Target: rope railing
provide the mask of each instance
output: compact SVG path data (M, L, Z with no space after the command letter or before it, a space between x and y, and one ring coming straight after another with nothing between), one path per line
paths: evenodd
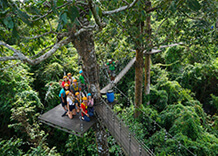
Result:
M136 153L131 153L132 151L131 147L135 147L137 146L138 151L136 152L141 153L142 153L142 148L145 149L146 153L150 155L154 155L152 151L140 140L137 138L135 138L135 134L131 131L129 131L129 128L125 126L122 119L118 117L115 113L110 107L104 99L100 98L103 103L104 103L105 107L104 111L103 109L103 114L106 114L106 117L103 117L105 121L109 128L109 126L110 126L112 130L109 132L111 133L115 136L117 137L118 142L122 142L123 141L122 139L128 140L128 149L127 147L125 151L126 151L128 155L133 155ZM124 135L128 137L126 138L124 138L120 135ZM114 131L117 129L118 129L118 131ZM135 144L138 143L138 145ZM134 142L133 140L134 138ZM110 120L111 119L113 120Z
M166 129L161 126L154 120L148 116L145 116L151 120L154 126L153 128L156 130L157 130L156 127L157 126L160 130L164 130L165 132L165 136L164 138L165 142L170 139L173 139L176 143L177 141L178 147L178 148L177 152L180 153L182 148L183 148L191 155L196 156L196 154L195 154L187 148L179 141L174 138L176 137L173 137L169 132L168 133ZM116 84L114 84L113 87L117 90L119 94L123 95L123 97L125 97L128 103L127 107L128 106L130 106L130 104L134 105L134 102L130 99L132 98L127 97L129 96L127 95L117 87L120 84L118 83ZM133 132L134 134L133 134L137 140L142 143L144 144L144 141L143 141L136 136L135 135L135 133ZM126 121L125 124L129 126L129 125ZM142 112L143 114L144 117L145 112ZM124 120L122 119L118 119L122 121ZM133 107L136 109L139 109L137 108ZM105 104L107 104L106 101ZM110 106L109 108L111 109ZM151 152L153 153L152 150ZM117 115L116 117L118 117ZM146 146L144 146L142 146L144 147Z

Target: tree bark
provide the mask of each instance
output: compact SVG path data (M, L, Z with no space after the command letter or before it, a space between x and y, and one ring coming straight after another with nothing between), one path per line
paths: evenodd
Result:
M145 81L144 85L145 95L151 94L150 93L150 76L151 60L151 54L146 54L145 57ZM148 46L147 47L147 52L150 53L152 49L151 34L152 34L151 27L151 17L149 14L146 19L146 41ZM146 11L151 9L151 2L149 1L147 2ZM150 101L148 101L147 104L148 106L150 103Z
M143 51L139 49L136 50L136 54L135 71L135 107L136 109L135 114L135 118L137 118L140 114L140 113L137 109L139 108L142 103L142 94L143 78Z
M97 63L96 57L95 48L93 37L93 33L91 31L87 31L80 34L73 42L74 45L77 50L77 51L81 58L83 63L83 70L84 76L88 82L88 90L92 92L95 99L96 98L100 97L99 76L98 78L99 72L99 67Z

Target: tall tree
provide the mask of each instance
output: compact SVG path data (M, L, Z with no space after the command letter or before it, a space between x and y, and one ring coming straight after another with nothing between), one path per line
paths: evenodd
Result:
M93 36L93 31L98 31L105 27L105 23L102 22L104 17L131 8L138 1L136 0L127 5L123 3L115 9L108 11L104 11L98 6L102 4L98 1L86 0L67 1L63 0L39 1L26 1L20 2L18 1L8 0L6 1L1 1L1 16L0 23L3 29L0 30L1 35L0 40L0 45L4 47L5 54L1 54L0 61L5 61L20 60L24 63L28 63L32 65L38 64L53 55L59 49L63 46L73 43L83 61L84 69L87 73L87 79L90 84L91 89L95 94L95 98L99 94L98 69L96 58ZM56 21L58 21L57 27L55 29ZM40 50L41 46L44 49Z

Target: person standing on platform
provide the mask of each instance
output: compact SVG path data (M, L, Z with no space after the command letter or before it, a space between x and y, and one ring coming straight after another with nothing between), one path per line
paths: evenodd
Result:
M77 92L75 94L75 98L76 112L79 113L80 111L80 107L81 99L80 94L81 93Z
M79 84L75 78L73 81L73 83L70 87L70 91L75 95L75 93L81 91L81 88Z
M81 85L81 89L85 96L86 93L87 95L87 88L85 80L83 75L83 71L81 70L80 69L79 74L80 74L79 79Z
M74 99L71 92L70 91L66 91L67 101L67 107L68 111L67 114L70 119L72 119L75 114L76 116L76 113Z
M94 106L93 108L94 104L94 100L91 95L91 93L89 93L87 94L88 100L88 112L92 112L94 115Z
M89 118L94 115L92 112L88 112L88 101L87 97L83 97L83 102L81 104L81 116L82 114L81 119L85 121L90 122L91 119Z
M63 78L64 80L63 81L61 80L59 81L60 87L64 88L65 83L66 84L69 84L70 86L70 81L69 81L67 76L64 76Z
M72 84L74 79L76 78L72 77L72 75L73 74L69 73L67 75L70 82L70 86Z
M65 90L66 92L69 88L69 84L66 83L64 86L64 88L62 88L59 94L59 95L63 109L65 110L65 112L62 116L62 117L66 115L67 111L67 103Z
M119 61L113 61L110 59L109 58L109 62L104 65L107 67L109 67L109 72L111 81L114 81L115 77L115 69L116 63Z

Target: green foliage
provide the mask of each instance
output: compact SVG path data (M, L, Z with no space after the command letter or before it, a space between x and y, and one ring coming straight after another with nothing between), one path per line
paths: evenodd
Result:
M97 156L98 154L97 148L96 148L95 133L92 128L89 131L85 133L83 137L78 137L74 135L69 135L68 139L65 146L66 148L66 152L64 152L68 155L94 155L92 156L96 155Z
M15 139L11 138L10 140L0 140L0 152L2 156L15 155L17 155L18 156L23 154L23 151L20 149L19 149L22 145L23 144L22 140L18 138L19 139Z
M108 57L119 61L117 68L117 74L136 53L131 49L139 48L135 43L140 43L140 48L148 49L147 34L140 32L139 25L141 21L145 21L147 17L151 15L152 34L151 38L153 46L182 41L186 46L169 48L164 53L152 55L151 84L151 94L143 97L143 105L140 109L141 113L138 119L134 119L134 106L125 109L126 101L122 95L118 98L120 105L116 105L114 109L136 135L137 138L141 139L158 155L191 155L185 148L198 155L218 155L217 150L218 123L217 112L218 107L217 88L218 63L217 56L217 28L211 29L217 21L217 4L215 0L209 1L187 0L157 0L151 1L153 7L159 8L153 12L146 13L143 1L138 1L134 7L125 11L104 17L101 11L115 9L126 4L122 1L112 0L114 1L94 1L97 13L108 26L99 33L95 32L96 55L102 68ZM57 150L62 155L98 155L93 130L88 131L82 139L46 126L42 126L37 123L37 117L42 110L46 111L59 104L58 94L60 90L58 82L65 72L70 72L77 77L79 68L77 64L78 55L70 43L68 46L60 48L54 56L35 66L29 67L23 64L6 69L0 72L0 113L1 123L0 138L5 139L0 141L0 153L7 155L58 155ZM56 34L67 33L73 28L78 28L78 17L85 16L93 24L94 19L90 10L86 10L74 1L68 5L57 9L66 2L62 0L46 1L39 1L27 0L23 2L8 0L0 0L0 40L4 41L23 52L26 56L35 58L41 50L59 40ZM134 102L134 68L132 68L121 82L116 86ZM114 143L115 139L109 136L110 154L119 155L120 147ZM53 34L49 34L41 38L27 40L25 36L36 36L50 31L57 31ZM12 52L1 46L0 56L14 56ZM52 12L45 19L39 20L35 19L51 10ZM0 67L3 68L7 65L15 65L17 61L2 63ZM165 141L166 130L174 136ZM155 128L154 121L165 128ZM150 99L151 107L145 104ZM179 141L185 146L179 147ZM18 139L12 139L15 134ZM15 128L8 130L8 126ZM44 135L47 130L49 135ZM133 1L125 0L130 3ZM206 112L212 115L210 117Z

